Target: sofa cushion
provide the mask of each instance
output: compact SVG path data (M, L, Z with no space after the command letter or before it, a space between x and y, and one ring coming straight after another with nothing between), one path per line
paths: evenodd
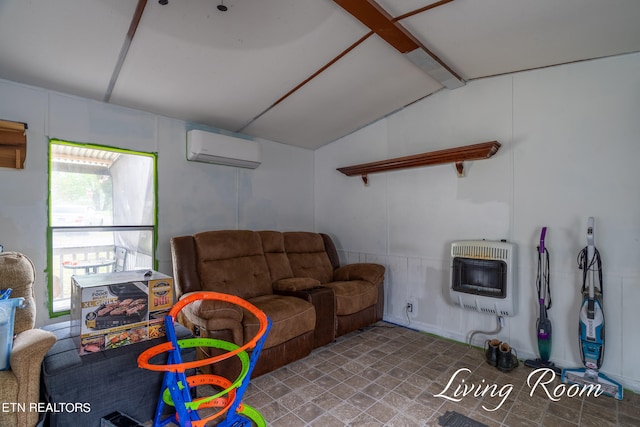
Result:
M328 287L334 290L336 301L336 311L338 316L342 316L356 313L366 308L376 304L378 299L378 286L374 285L367 281L359 280L352 280L348 281L337 281L324 284L324 286Z
M289 261L285 252L284 241L284 236L281 232L273 231L259 231L258 233L261 239L265 258L270 272L272 281L274 282L280 279L293 277L293 273Z
M260 236L256 232L245 230L224 230L220 231L211 231L195 234L194 238L198 257L198 270L203 290L219 292L236 295L244 299L249 299L257 296L272 294L270 273L264 257Z
M324 284L332 281L333 275L333 269L330 261L325 249L323 238L320 234L308 232L283 232L285 248L293 273L294 277L309 277L317 280Z
M316 316L314 306L310 303L300 298L288 296L272 295L264 295L247 300L252 304L262 311L268 316L272 323L264 348L272 347L283 343L311 331L315 329ZM245 309L243 324L244 324L245 342L247 342L255 336L259 329L259 321L253 314Z

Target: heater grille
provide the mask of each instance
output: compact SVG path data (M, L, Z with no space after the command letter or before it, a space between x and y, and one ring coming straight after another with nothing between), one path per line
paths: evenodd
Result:
M461 306L467 310L475 311L487 314L497 315L507 317L512 316L516 313L507 309L501 309L493 308L478 306L471 304L465 303L463 302Z
M515 245L504 241L496 241L476 240L452 242L451 249L450 296L453 303L467 310L503 316L514 316L516 311L516 289L514 281Z
M509 248L494 247L489 241L484 244L480 244L476 243L472 244L454 244L452 247L452 256L457 257L500 260L507 261L509 258ZM484 243L486 241L480 241Z

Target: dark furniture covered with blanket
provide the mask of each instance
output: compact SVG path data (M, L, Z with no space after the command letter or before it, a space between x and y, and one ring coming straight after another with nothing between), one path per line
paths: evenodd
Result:
M78 426L97 427L101 426L101 418L115 411L119 411L141 422L145 422L153 419L164 376L163 372L147 370L138 367L137 358L144 350L167 341L166 337L156 338L117 348L80 356L68 321L46 326L42 328L56 335L57 341L45 356L42 366L42 388L43 399L50 409L46 411L47 419L43 425L53 427L74 427ZM195 360L196 351L192 348L182 350L182 361ZM177 325L176 332L178 339L191 338L192 334L184 327ZM166 363L167 354L160 354L153 363L161 364Z

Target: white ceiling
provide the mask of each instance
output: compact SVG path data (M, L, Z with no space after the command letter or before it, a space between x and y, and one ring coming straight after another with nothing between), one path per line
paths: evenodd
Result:
M0 78L76 95L117 104L302 147L315 149L436 91L447 90L376 34L356 43L371 31L332 0L169 0L167 6L148 0L118 75L118 64L139 0L0 0ZM488 76L582 60L640 51L640 0L455 0L398 21L409 33L430 50L465 81ZM390 16L396 17L430 5L434 0L376 0ZM223 1L227 12L216 9ZM109 82L116 81L109 97Z

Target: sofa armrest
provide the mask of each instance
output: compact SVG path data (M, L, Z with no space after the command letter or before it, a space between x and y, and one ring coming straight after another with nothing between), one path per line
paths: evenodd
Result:
M305 300L313 304L316 312L316 322L314 332L314 349L334 341L336 332L336 303L334 291L331 287L320 286L300 291L279 291L274 293L280 295L291 296Z
M290 278L280 279L273 283L273 288L275 292L291 292L302 291L314 288L321 286L320 281L316 279L303 277L296 277L294 278Z
M364 280L375 285L381 284L384 278L385 267L379 264L369 263L354 263L356 264L351 264L340 267L334 271L333 277L334 281Z
M235 320L241 322L243 318L243 311L241 307L229 302L217 300L196 300L185 306L182 310L183 312L188 313L196 317L206 320L217 318L225 318ZM184 294L181 300L191 294L192 293Z
M227 330L231 331L235 343L240 345L243 344L243 329L242 321L244 316L243 309L239 306L225 301L213 300L197 300L185 306L179 314L178 319L196 335L195 327L209 331L216 331ZM185 294L183 298L190 294Z
M30 329L20 333L15 337L10 357L10 364L11 370L16 377L18 384L18 402L38 402L39 398L40 372L42 363L46 354L56 341L56 337L53 333L39 329Z

